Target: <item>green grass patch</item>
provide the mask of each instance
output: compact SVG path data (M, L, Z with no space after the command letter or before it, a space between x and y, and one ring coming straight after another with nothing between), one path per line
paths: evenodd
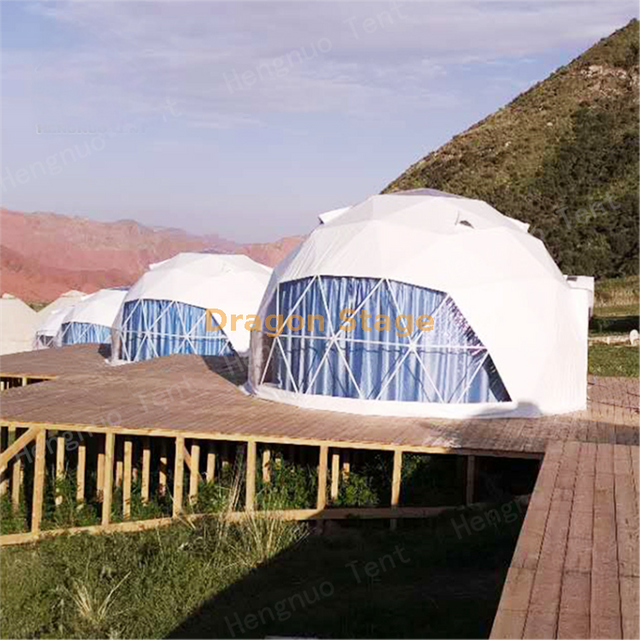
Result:
M594 344L589 347L589 373L593 375L608 377L640 377L639 352L637 347L618 345Z
M307 525L257 518L233 526L211 517L192 525L181 523L152 531L129 534L58 536L33 545L0 549L0 585L3 595L0 624L2 638L168 637L263 637L267 635L327 637L487 637L522 520L522 513L512 504L506 509L467 514L447 514L429 521L400 523L399 531L390 532L385 522L326 524L325 536L308 536ZM239 619L243 629L228 625ZM479 518L471 528L471 514Z

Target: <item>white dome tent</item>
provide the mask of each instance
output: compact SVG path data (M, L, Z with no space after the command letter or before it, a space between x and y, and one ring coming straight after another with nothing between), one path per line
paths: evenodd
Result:
M256 313L270 277L271 269L254 261L245 255L221 255L202 253L181 253L173 258L153 265L128 292L113 328L112 360L136 361L174 354L223 355L246 355L249 348L249 332L245 327L246 315ZM227 315L227 322L221 330L207 330L207 309L220 309ZM232 327L231 314L244 315ZM219 314L212 314L216 323L221 323L223 319Z
M43 321L39 323L35 333L34 344L33 349L39 349L49 348L55 346L55 340L58 333L65 318L71 310L67 307L52 310Z
M0 299L0 355L32 350L33 341L37 322L37 315L34 310L21 300L6 292Z
M79 302L82 298L87 296L87 294L76 290L69 290L61 295L56 299L37 313L38 324L36 329L33 347L35 349L49 348L55 346L55 338L59 330L64 318L73 306Z
M320 216L321 225L275 269L260 309L260 318L275 315L282 330L254 332L252 336L249 390L257 396L306 407L367 414L464 418L468 417L525 416L566 412L586 407L588 292L570 287L541 242L527 231L528 225L502 215L486 203L433 190L423 189L372 197L355 206Z
M41 326L46 321L50 314L55 311L62 310L68 311L70 307L74 305L87 295L86 293L76 290L70 290L60 295L57 299L56 299L38 312L37 311L38 321Z
M89 343L106 344L111 343L111 328L116 317L121 304L127 292L127 288L110 288L100 290L95 293L85 296L67 312L62 320L54 342L58 346Z

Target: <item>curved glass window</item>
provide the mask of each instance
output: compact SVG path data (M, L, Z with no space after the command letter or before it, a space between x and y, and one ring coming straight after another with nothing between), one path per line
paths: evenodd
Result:
M61 324L60 345L67 345L91 343L107 344L111 344L111 338L110 327L91 323L79 322L70 322Z
M270 383L282 389L299 393L382 400L451 403L503 402L511 400L489 353L447 293L384 279L317 276L280 284L267 312L282 319L271 318L263 331L260 369L261 383ZM431 324L425 316L433 318L432 329L424 330Z
M206 331L206 309L174 301L145 299L139 299L124 303L122 322L119 328L119 357L124 360L137 361L175 354L193 354L206 356L221 355L231 355L235 353L226 335L222 330L214 331Z

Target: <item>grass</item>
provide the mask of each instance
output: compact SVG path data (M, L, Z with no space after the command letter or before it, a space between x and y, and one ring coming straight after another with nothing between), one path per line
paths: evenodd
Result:
M589 351L589 374L606 377L612 376L619 377L640 377L639 352L637 347L618 345L595 344L590 346Z
M471 530L459 514L400 527L397 532L389 532L384 522L336 525L323 536L309 536L306 524L254 518L235 526L211 517L193 525L182 523L148 532L127 534L60 536L29 546L0 549L0 584L4 598L0 616L0 633L4 638L172 637L263 637L267 635L330 637L487 637L522 520L520 511L510 505L509 518L479 512L482 524L478 531ZM228 623L240 618L244 633Z

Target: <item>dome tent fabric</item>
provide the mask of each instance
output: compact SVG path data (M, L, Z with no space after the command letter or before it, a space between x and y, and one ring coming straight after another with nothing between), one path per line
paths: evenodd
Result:
M0 299L0 355L32 350L37 318L36 312L24 302L10 294L4 293Z
M65 318L71 310L67 307L52 310L48 315L43 322L40 322L35 333L34 344L33 349L41 349L55 346L55 340L58 333Z
M87 296L87 294L76 290L69 290L61 295L56 299L37 313L38 324L36 329L33 348L38 349L46 348L55 346L55 338L59 330L63 320L72 307L76 305L81 299Z
M56 299L41 310L37 312L38 320L40 326L45 322L51 313L60 310L64 310L68 311L70 307L74 305L87 295L86 293L76 290L70 290L60 295L57 299Z
M121 304L127 292L127 288L111 288L100 290L84 297L65 314L55 339L56 346L90 343L107 344L111 343L111 327L117 315Z
M203 253L181 253L173 258L153 265L129 291L113 328L112 360L137 361L179 353L183 354L216 355L246 354L249 348L249 332L245 327L244 318L231 326L231 314L243 315L256 314L271 274L271 269L254 261L245 255L223 255ZM220 331L207 330L207 309L220 309L227 315L227 323ZM214 313L214 320L220 324L224 318Z
M465 418L469 417L524 416L568 412L586 406L588 300L585 292L570 287L543 245L522 222L504 216L484 202L433 190L417 190L371 197L361 204L323 216L317 229L275 269L259 312L260 318L282 315L282 330L252 334L249 390L258 396L307 407L358 413ZM382 314L391 317L391 331L382 325L364 328L360 319L351 330L345 330L345 319L360 317L363 312L373 318ZM325 316L325 327L307 322L302 332L286 325L296 314L304 318ZM408 316L414 321L420 316L433 318L430 330L408 329ZM398 330L392 319L403 318Z

